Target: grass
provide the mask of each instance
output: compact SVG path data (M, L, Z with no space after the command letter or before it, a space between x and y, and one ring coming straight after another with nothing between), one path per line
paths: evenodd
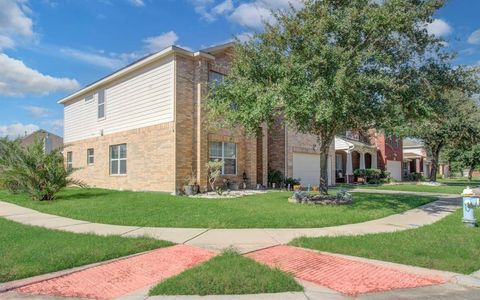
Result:
M170 245L170 243L146 238L125 238L114 236L97 236L89 234L78 234L52 230L31 226L19 224L15 222L0 218L0 282L5 282L37 275L66 269L87 264L106 260Z
M298 238L290 243L294 245L319 250L356 256L430 268L468 274L480 269L480 258L479 254L480 244L480 228L467 228L462 223L462 210L460 210L433 224L414 229L392 233L386 233L357 236L310 238ZM480 213L479 208L476 214Z
M303 289L293 278L291 275L284 273L279 270L270 268L244 257L233 251L227 251L222 254L197 267L188 270L174 277L167 279L151 289L150 295L207 295L273 293L293 291L302 291Z
M213 228L304 228L321 227L355 223L376 219L405 211L432 201L434 197L424 197L408 195L387 195L360 193L354 193L354 205L337 206L307 205L288 203L287 199L293 193L283 192L273 192L233 199L199 199L186 197L172 196L168 193L117 191L98 189L66 189L59 194L56 200L49 202L45 201L39 202L33 201L23 194L12 195L4 191L0 191L0 199L47 213L93 222L122 225L164 227Z
M480 180L476 179L469 182L467 179L441 179L437 181L444 185L438 186L431 186L414 183L405 183L394 185L390 184L380 185L362 185L357 187L363 189L388 190L400 191L419 192L427 192L436 193L453 194L460 195L466 186L475 187L480 185Z

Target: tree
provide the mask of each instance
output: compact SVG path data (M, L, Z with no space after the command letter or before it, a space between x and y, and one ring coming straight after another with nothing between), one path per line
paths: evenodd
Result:
M263 124L271 124L280 117L291 127L300 132L316 135L320 149L320 186L322 193L328 193L327 182L328 177L327 168L328 150L336 134L349 129L365 129L377 126L389 127L399 124L396 120L424 114L432 103L424 103L417 91L429 83L419 79L424 63L442 48L441 41L428 33L423 24L431 23L433 13L444 4L442 0L387 0L382 3L369 0L307 0L300 10L291 9L274 12L275 22L265 25L265 31L255 35L251 41L237 44L231 72L224 82L211 90L207 104L211 119L232 126L242 125L247 133L255 134Z
M479 141L477 137L480 133L480 111L478 106L473 99L463 91L455 90L443 92L442 98L442 105L437 106L431 114L425 118L419 118L408 123L405 130L412 136L422 140L427 154L431 158L432 168L430 174L429 180L435 182L436 180L440 155L443 149L449 146L451 147L449 160L455 155L464 163L465 167L475 167L476 163L476 158L471 156L476 151L473 151ZM461 75L456 72L456 78L461 78ZM478 83L472 82L470 86L473 87Z
M37 139L33 144L25 148L20 145L19 141L11 141L5 138L0 140L0 183L12 192L23 192L27 193L35 200L53 200L58 192L63 188L70 184L81 186L85 185L80 181L69 178L69 175L75 170L68 170L64 167L63 156L59 149L46 153L42 142Z
M452 169L461 171L467 167L469 171L468 176L468 180L472 180L472 175L474 170L480 167L480 144L473 144L469 149L465 148L464 149L452 147L446 149L444 156L449 162L451 165Z

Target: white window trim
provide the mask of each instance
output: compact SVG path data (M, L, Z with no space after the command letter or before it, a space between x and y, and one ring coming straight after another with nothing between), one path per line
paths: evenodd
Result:
M125 146L128 152L127 144L118 144L114 145L110 145L109 148L109 172L110 176L126 176L128 172L127 170L126 173L120 173L120 161L127 161L128 153L127 151L127 157L123 158L120 158L120 149L118 149L119 157L114 159L111 154L112 153L111 149L114 147L116 147L120 148L120 146L125 145ZM112 161L118 161L118 173L112 173ZM127 164L126 167L128 168Z
M67 154L67 169L73 169L73 153L72 151L68 151ZM70 153L70 157L69 155Z
M87 165L93 165L95 162L95 152L94 148L88 148L87 151ZM91 154L90 155L89 150L93 150L93 153ZM90 158L93 158L93 162L90 162Z
M222 147L222 152L221 157L217 156L210 156L210 152L209 155L209 159L212 160L217 160L217 159L224 162L225 156L225 143L230 143L235 145L235 159L234 157L235 163L235 173L233 174L225 174L225 170L224 169L225 165L223 163L222 168L222 175L229 176L236 176L238 173L238 163L237 156L238 158L237 148L237 144L232 142L225 142L215 141L211 141L211 143L221 143ZM227 158L225 159L229 159L233 160L233 158ZM210 144L209 146L209 153L210 151Z
M105 90L101 90L97 92L97 117L98 121L102 121L106 119L106 95ZM102 105L103 107L103 117L99 117L98 115L99 111L99 107ZM102 93L103 93L103 103L100 104L99 101L100 97L99 94Z

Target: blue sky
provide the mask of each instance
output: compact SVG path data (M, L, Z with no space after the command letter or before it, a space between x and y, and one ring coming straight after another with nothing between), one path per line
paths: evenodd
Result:
M299 0L83 0L0 0L0 136L15 136L41 127L61 135L63 130L63 107L55 103L58 99L148 53L160 50L174 43L184 48L196 50L230 40L235 35L245 40L251 32L261 30L263 20L271 18L269 10L285 7L289 1L299 6ZM433 23L427 27L430 32L445 39L451 49L458 52L457 64L480 65L480 0L451 0L437 14Z

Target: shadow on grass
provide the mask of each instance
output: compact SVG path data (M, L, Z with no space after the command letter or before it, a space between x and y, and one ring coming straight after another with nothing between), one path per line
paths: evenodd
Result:
M67 194L62 194L57 196L56 200L68 201L84 199L88 199L95 198L103 196L107 196L111 194L110 193L105 191L96 191L88 190L83 192L79 191L75 192L70 192Z

